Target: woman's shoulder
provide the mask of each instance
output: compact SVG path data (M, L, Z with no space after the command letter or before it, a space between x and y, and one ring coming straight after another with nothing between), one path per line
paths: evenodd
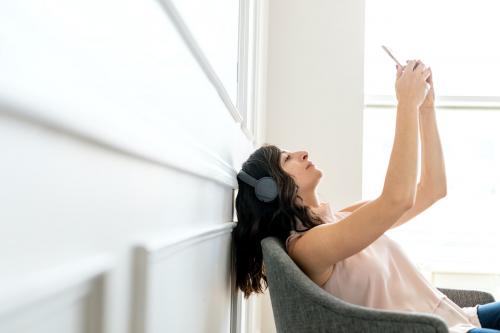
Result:
M314 209L313 211L320 213L321 216L325 218L326 216L326 223L334 223L342 219L347 216L352 212L346 212L336 211L332 210L331 205L327 202L321 202L319 208ZM307 232L313 228L307 230L301 231L291 230L289 235L286 241L286 247L288 248L293 243ZM300 220L297 218L299 229L303 229L304 227Z

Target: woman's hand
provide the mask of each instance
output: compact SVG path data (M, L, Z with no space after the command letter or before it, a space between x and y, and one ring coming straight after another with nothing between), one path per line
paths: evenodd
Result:
M426 79L426 83L428 84L427 88L428 90L427 94L419 109L419 111L431 110L435 108L435 96L433 83L432 72L431 67L427 67L430 73L429 77ZM422 63L421 60L417 60L417 63ZM405 66L404 65L403 69L407 67ZM408 63L409 61L410 60L405 61Z
M397 99L399 104L405 104L419 108L423 104L427 94L428 84L426 81L430 75L430 70L421 61L412 60L407 62L407 66L402 68L397 64L397 74L395 86Z
M433 83L431 66L429 69L430 74L426 81L429 85L428 90L426 97L419 110L422 112L422 111L434 109L435 105L435 97Z

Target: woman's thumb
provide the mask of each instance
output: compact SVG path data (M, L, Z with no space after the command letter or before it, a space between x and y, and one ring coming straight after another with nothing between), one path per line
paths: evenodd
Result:
M396 64L397 71L396 74L396 78L399 78L400 77L402 73L402 69L400 65L399 67L399 64Z

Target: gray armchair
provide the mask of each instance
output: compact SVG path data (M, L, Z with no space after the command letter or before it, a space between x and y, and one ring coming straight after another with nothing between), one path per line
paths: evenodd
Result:
M267 276L272 308L276 327L278 333L311 332L373 332L377 333L404 332L424 333L429 332L448 333L448 329L444 320L436 315L424 313L413 313L375 309L348 303L336 297L319 287L307 277L288 255L283 242L274 237L267 237L261 241L265 269ZM483 291L437 288L458 305L462 307L488 303L495 301L494 297L489 293Z

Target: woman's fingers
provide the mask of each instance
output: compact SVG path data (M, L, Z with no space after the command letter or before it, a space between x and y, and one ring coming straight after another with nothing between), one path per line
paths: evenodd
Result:
M418 69L422 74L427 68L427 67L422 61L418 60L417 59L417 63L415 67L415 71L416 70Z
M426 81L431 75L430 67L426 67L426 65L419 59L417 60L407 60L407 65L402 68L404 69L409 68L413 68L414 72L418 70L417 74L418 73L419 73L423 76Z
M403 69L404 68L398 65L395 66L397 67L396 78L399 79L399 77L402 75Z
M416 62L415 60L409 60L411 61L407 61L407 65L405 67L405 71L411 71L409 70L413 71L415 66Z
M429 67L429 69L430 75L428 76L426 81L430 84L433 85L432 72L431 67Z
M421 70L425 67L426 67L424 63L419 59L414 60L406 60L408 66L410 62L411 61L413 62L413 70L416 70L417 67L421 69ZM407 66L404 66L405 69Z
M426 80L427 82L427 80L431 75L431 73L430 68L426 68L422 73L422 74L424 78L424 80Z

